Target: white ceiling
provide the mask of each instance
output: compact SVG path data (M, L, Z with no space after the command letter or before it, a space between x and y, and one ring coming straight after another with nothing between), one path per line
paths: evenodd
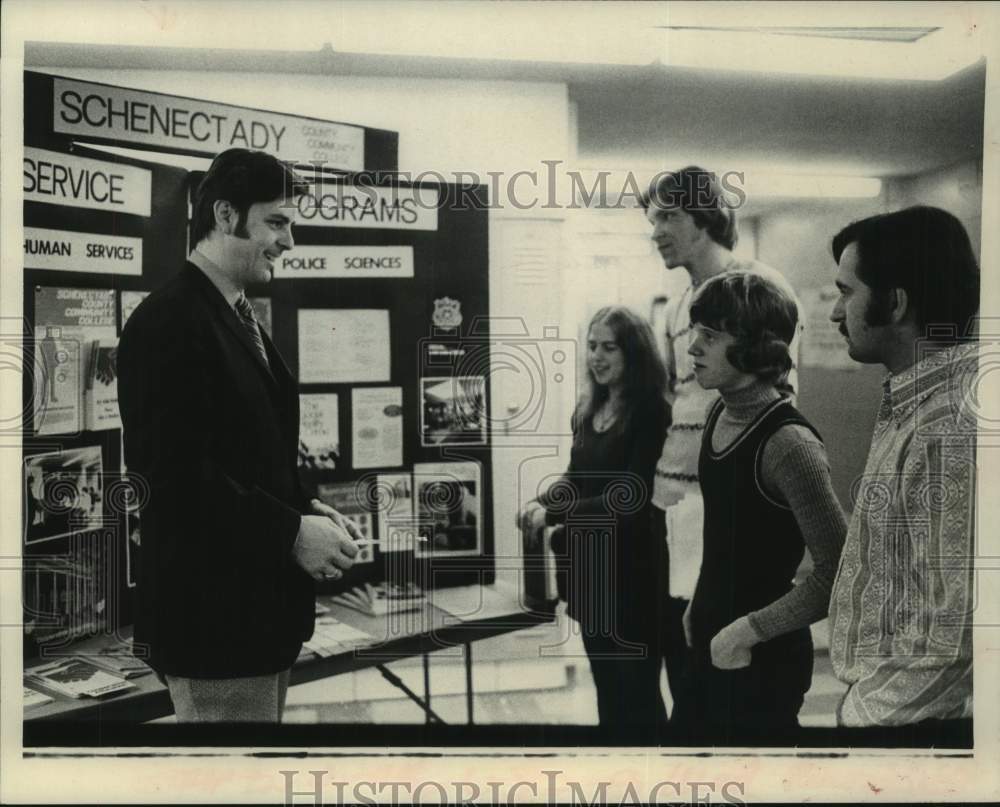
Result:
M226 71L325 75L553 82L565 85L577 119L577 163L597 170L657 170L695 162L723 171L891 176L909 175L982 157L986 66L990 26L1000 25L1000 4L917 2L724 2L441 2L269 0L133 3L91 0L85 6L73 0L13 0L25 40L27 67Z
M578 115L578 163L595 169L665 168L696 161L720 170L763 169L780 172L852 174L884 177L917 173L982 156L985 91L985 60L941 81L872 80L737 72L651 65L623 66L342 53L326 48L312 52L26 43L26 68L92 67L129 69L247 71L341 75L484 79L565 83Z
M911 174L982 156L985 89L985 62L945 80L934 82L840 79L651 67L571 83L570 91L578 106L579 158L603 163L620 152L669 166L696 160L737 170L746 164L785 165L818 172L883 176Z

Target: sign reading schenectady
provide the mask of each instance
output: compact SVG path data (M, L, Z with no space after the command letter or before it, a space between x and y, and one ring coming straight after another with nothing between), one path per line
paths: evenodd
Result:
M53 131L63 134L120 141L214 155L228 148L239 147L267 151L280 159L293 162L321 162L324 167L357 172L364 168L364 127L249 109L229 105L55 77L53 81Z

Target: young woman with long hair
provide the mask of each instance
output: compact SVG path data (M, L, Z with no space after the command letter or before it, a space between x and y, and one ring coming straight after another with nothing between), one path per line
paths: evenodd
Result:
M665 400L666 375L649 324L626 307L608 305L596 312L588 327L586 380L572 419L574 439L567 472L519 515L523 529L536 529L543 523L560 526L553 547L563 558L561 593L567 601L567 614L579 623L596 688L600 725L620 737L647 742L655 738L655 731L667 721L660 689L659 608L665 571L662 541L652 541L649 525L649 504L654 470L669 422L669 407Z

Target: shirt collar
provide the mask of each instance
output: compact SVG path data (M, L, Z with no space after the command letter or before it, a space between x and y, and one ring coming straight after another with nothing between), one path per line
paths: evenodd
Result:
M234 289L227 289L222 287L216 279L222 275L222 271L218 265L202 253L196 248L190 254L188 260L204 273L226 300L227 304L231 307L235 307L235 301L245 293L241 289L234 293Z
M887 374L883 380L883 398L881 414L900 421L910 417L923 401L949 383L954 374L956 364L966 358L975 348L974 343L962 343L930 352L910 367L896 374Z

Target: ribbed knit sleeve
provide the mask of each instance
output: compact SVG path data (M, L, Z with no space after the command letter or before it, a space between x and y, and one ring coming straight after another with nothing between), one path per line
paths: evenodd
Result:
M833 489L825 447L810 430L800 425L785 425L774 434L765 447L761 464L762 486L769 496L787 505L793 512L813 561L813 569L804 581L787 594L768 606L749 614L750 623L761 637L766 640L811 624L827 616L832 587L847 529L846 518Z

